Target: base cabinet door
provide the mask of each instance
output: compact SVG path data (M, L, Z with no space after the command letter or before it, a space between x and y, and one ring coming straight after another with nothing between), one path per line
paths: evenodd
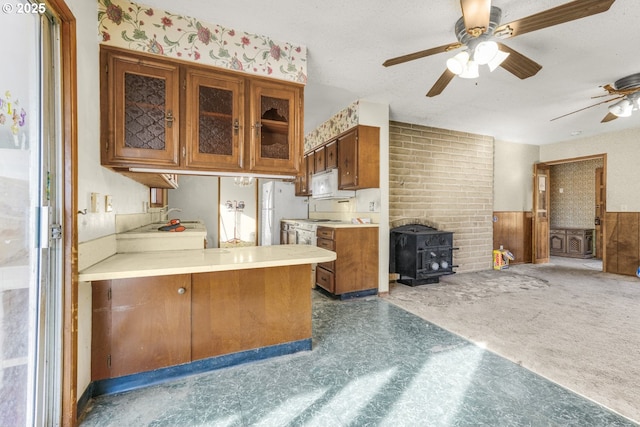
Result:
M190 350L191 320L191 274L114 280L93 282L92 365L92 380L118 377L131 374L189 362L191 358Z
M333 228L328 227L317 227L317 246L329 250L336 251L336 261L317 264L316 272L316 284L333 294L338 295L378 288L378 228L374 227Z
M307 279L311 268L309 264L300 265L192 274L193 294L191 353L195 360L311 338L311 297Z

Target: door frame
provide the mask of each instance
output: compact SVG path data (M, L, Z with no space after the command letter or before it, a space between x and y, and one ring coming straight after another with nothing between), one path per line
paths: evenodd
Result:
M549 244L550 216L550 165L546 163L534 163L533 176L533 224L532 253L532 261L534 264L543 263L548 263L550 254ZM540 197L542 197L544 205L544 209L541 209Z
M605 208L601 213L601 221L602 235L606 237L606 231L607 225L605 220L606 214L607 174L607 154L604 153L590 155L572 158L561 159L550 161L539 162L538 164L543 164L551 166L584 161L598 159L602 159L603 165L603 184L605 196ZM603 242L602 254L603 270L601 271L606 271L606 242ZM534 246L536 239L542 237L537 235L537 231L534 222L534 226L532 230L532 243ZM533 209L535 209L536 187L534 181L533 196ZM534 247L532 253L532 262L535 263L535 245ZM534 180L535 178L535 170L536 164L534 166ZM549 212L553 206L549 206ZM535 220L535 212L533 212Z
M77 67L76 19L64 0L47 0L47 5L60 21L61 101L62 108L61 115L62 133L61 138L63 162L62 178L63 184L63 249L64 265L62 285L63 289L62 374L61 395L62 393L61 426L77 426L77 325L78 303L78 264L77 213Z

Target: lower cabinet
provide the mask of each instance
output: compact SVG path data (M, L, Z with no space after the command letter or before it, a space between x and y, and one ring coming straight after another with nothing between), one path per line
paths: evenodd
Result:
M335 261L318 264L316 268L316 285L335 295L340 295L378 288L378 227L359 227L336 228L328 227L317 227L317 246L330 250L335 251L337 256Z
M92 283L93 316L92 321L92 380L118 377L135 373L188 362L191 360L190 338L191 330L191 274L101 281Z
M311 298L307 278L312 267L308 264L266 268L100 281L92 282L92 381L114 378L190 362L195 360L311 338Z
M560 256L582 258L589 258L593 256L593 229L569 228L554 228L550 230L550 254L556 256Z
M291 266L193 274L191 353L194 360L305 339L311 338L311 301L308 281L300 279L309 277L310 264Z

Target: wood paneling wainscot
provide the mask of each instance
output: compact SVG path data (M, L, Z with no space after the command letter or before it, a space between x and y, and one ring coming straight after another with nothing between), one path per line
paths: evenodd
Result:
M640 213L636 212L606 212L606 261L604 267L604 272L628 275L635 275L640 264Z
M493 213L493 248L498 249L501 245L512 253L515 258L511 263L513 264L530 263L532 259L532 213L525 211L502 211Z

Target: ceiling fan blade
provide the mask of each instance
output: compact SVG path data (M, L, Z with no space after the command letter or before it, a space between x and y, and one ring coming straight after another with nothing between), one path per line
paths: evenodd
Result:
M399 64L421 58L440 53L448 52L448 51L456 49L462 46L462 44L457 42L450 44L441 46L397 57L386 60L382 65L386 67Z
M599 105L617 100L623 98L623 96L619 96L608 100L602 101L574 111L552 119L549 121L554 121L561 118L571 115L575 113L580 112L585 110ZM614 119L618 117L610 113L605 117L602 122L606 122L604 120L609 121ZM609 118L609 115L613 116L613 118Z
M610 112L601 120L601 124L602 123L608 122L614 120L618 118L619 117L615 115Z
M491 9L491 0L460 0L460 1L465 27L468 33L473 36L476 37L486 32L489 26Z
M604 12L609 9L615 0L575 0L563 5L502 25L496 28L495 34L499 35L503 34L507 37L513 37L534 31Z
M503 68L521 79L525 79L534 75L543 67L534 61L507 46L499 42L499 49L504 52L509 53L509 56L499 65Z
M428 97L433 97L439 95L446 87L455 76L455 74L447 69L446 68L444 72L432 87L426 95Z

